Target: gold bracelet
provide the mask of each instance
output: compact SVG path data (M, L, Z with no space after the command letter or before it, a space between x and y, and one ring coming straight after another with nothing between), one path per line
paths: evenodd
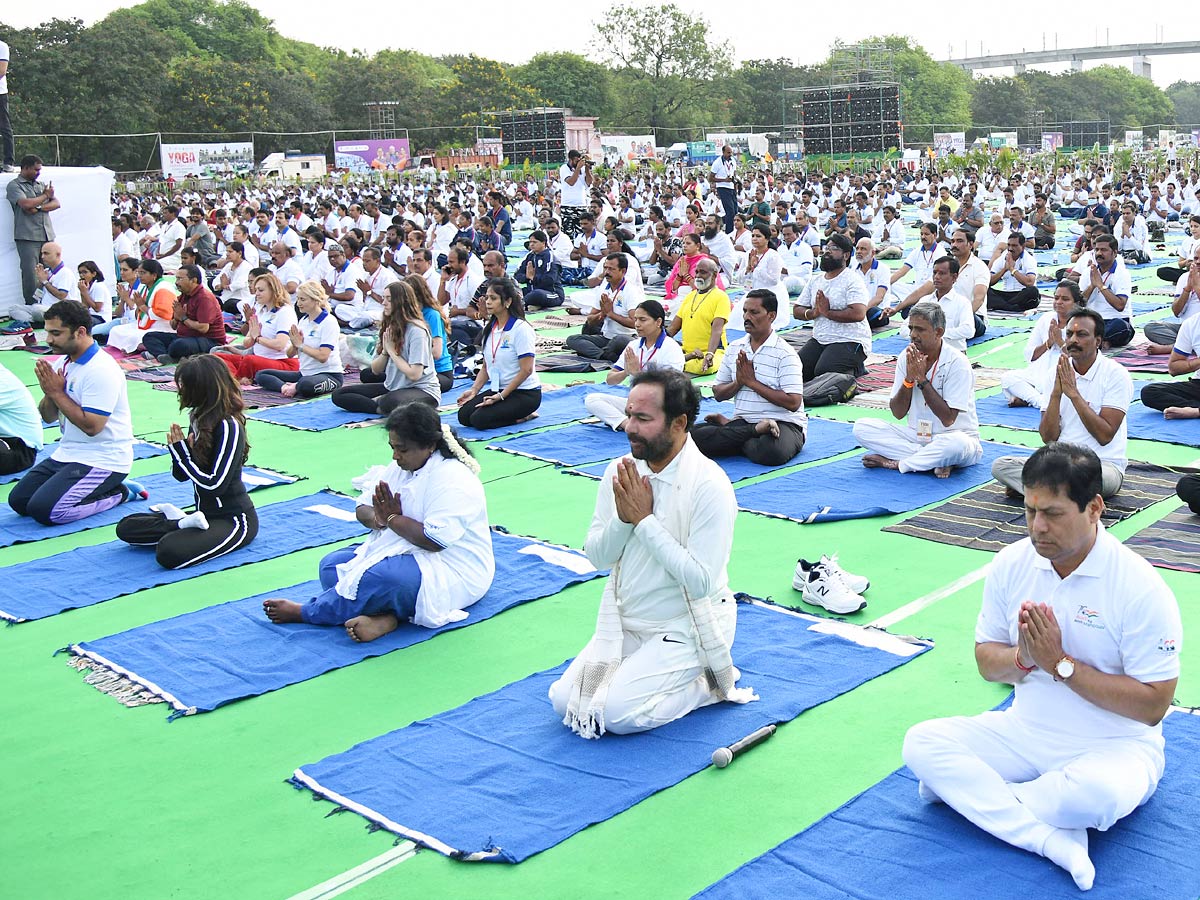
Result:
M395 513L388 516L384 527L391 528L392 520L401 516L403 514Z

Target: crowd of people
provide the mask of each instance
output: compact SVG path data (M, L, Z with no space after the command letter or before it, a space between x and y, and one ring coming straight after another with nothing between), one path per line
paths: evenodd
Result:
M478 431L508 427L539 413L538 337L526 309L561 308L584 319L563 349L607 368L610 386L632 378L629 394L590 393L584 409L627 437L631 453L607 466L584 549L597 568L611 568L594 637L549 691L554 711L581 737L651 730L712 702L753 702L730 656L737 613L726 575L737 508L729 480L714 460L735 455L772 468L796 459L814 426L805 409L805 392L865 375L875 331L899 322L907 346L896 361L886 420L866 415L853 424L864 467L944 477L983 458L967 342L986 334L996 317L1027 313L1041 305L1037 251L1059 250L1053 302L1029 334L1025 368L1004 375L1009 404L1038 407L1043 445L1031 458L1000 457L991 474L1025 505L1031 539L1001 553L988 580L975 650L982 677L1017 685L1013 710L914 727L903 750L928 800L942 799L991 833L1061 864L1084 889L1093 882L1085 828L1107 828L1150 796L1162 772L1161 722L1178 675L1177 655L1162 653L1160 639L1182 640L1175 600L1152 568L1103 532L1098 517L1124 480L1131 377L1103 352L1133 340L1131 265L1143 265L1176 222L1189 224L1177 261L1156 274L1175 290L1174 321L1145 329L1182 383L1147 383L1141 399L1170 418L1200 417L1200 171L1116 171L1100 162L1050 172L1022 162L1014 172L884 169L829 174L744 167L727 145L711 167L662 177L634 169L599 178L589 158L575 150L547 184L452 175L436 181L346 182L113 198L114 285L91 259L69 266L50 221L60 202L30 156L10 186L26 303L10 311L16 335L40 325L59 363L37 362L40 403L9 378L0 385L0 465L26 473L8 499L15 513L58 526L147 496L129 476L134 434L123 372L98 343L172 367L186 424L167 433L173 475L196 486L192 514L163 503L122 519L117 536L135 546L153 546L162 566L179 569L245 547L259 526L240 474L249 454L243 395L262 390L300 399L328 394L338 408L385 417L393 461L359 479L358 521L370 532L361 545L332 552L320 563L321 594L305 603L278 597L263 603L272 622L342 626L355 641L372 641L409 621L430 628L456 620L489 589L495 568L478 465L439 414L458 368L472 378L455 396L458 424ZM804 598L840 615L866 604L832 559L805 570ZM1112 620L1109 644L1059 622L1080 600ZM346 384L348 335L374 339L356 383ZM701 416L696 376L731 410ZM62 438L44 461L40 420L62 422ZM1200 514L1196 476L1186 476L1178 492ZM1108 572L1109 593L1085 585Z

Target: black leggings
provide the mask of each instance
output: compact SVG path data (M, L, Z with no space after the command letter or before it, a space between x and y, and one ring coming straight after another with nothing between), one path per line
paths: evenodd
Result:
M419 388L403 388L389 392L383 383L363 383L361 384L344 386L333 392L331 399L337 407L353 412L386 415L399 406L414 402L423 402L436 407L438 403L433 396Z
M2 436L0 440L0 475L7 475L22 471L31 467L36 457L36 450L23 442L19 437Z
M344 374L336 371L303 376L297 371L275 370L264 370L258 372L254 379L256 384L267 390L280 394L283 383L295 383L297 387L296 396L308 398L335 391L343 386Z
M480 406L480 402L497 393L489 390L482 392L459 408L458 417L461 425L479 430L489 430L513 424L529 416L539 408L541 400L541 389L514 390L507 399L485 406Z
M177 523L158 513L139 513L124 517L116 526L117 537L132 546L155 546L156 560L164 569L179 569L217 558L247 545L254 540L258 532L258 519L255 511L251 508L248 513L229 518L214 518L209 520L209 529L203 530L194 528L180 529Z
M1183 407L1200 408L1200 381L1189 379L1177 382L1157 382L1145 385L1140 391L1141 402L1148 408L1163 412L1169 407Z

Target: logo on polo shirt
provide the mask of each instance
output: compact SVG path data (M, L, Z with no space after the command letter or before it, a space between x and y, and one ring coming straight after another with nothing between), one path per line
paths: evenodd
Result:
M1157 648L1160 652L1169 655L1173 654L1177 652L1177 643L1175 639L1165 638L1158 643Z
M1074 622L1094 629L1104 630L1105 627L1100 617L1099 612L1083 605L1080 605L1074 618Z

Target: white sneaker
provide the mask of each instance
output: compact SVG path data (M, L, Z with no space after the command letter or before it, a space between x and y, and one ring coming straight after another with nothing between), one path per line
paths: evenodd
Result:
M845 615L858 612L867 605L863 597L849 589L843 581L838 571L828 569L820 565L813 565L802 588L802 598L807 603L825 608L829 612L841 615Z
M809 575L812 569L819 568L836 572L841 578L846 587L854 593L863 594L869 589L870 583L868 578L847 572L838 565L836 554L831 557L823 555L818 563L811 563L804 559L799 559L797 564L792 583L795 590L803 590L809 579Z

